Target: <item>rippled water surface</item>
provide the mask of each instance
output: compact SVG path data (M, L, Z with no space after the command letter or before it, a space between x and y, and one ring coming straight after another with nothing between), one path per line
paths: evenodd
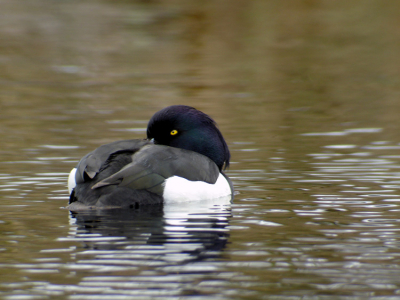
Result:
M212 1L72 1L26 0L23 6L17 1L5 0L1 2L0 21L0 298L5 299L350 299L400 299L400 59L399 1L369 1L361 3L345 1L239 1L232 3ZM153 113L165 106L178 103L194 106L211 115L218 123L231 149L232 163L227 173L232 178L236 191L234 203L211 202L123 211L115 210L91 211L72 214L63 208L68 201L66 184L68 173L81 157L101 144L120 139L144 138L147 122Z

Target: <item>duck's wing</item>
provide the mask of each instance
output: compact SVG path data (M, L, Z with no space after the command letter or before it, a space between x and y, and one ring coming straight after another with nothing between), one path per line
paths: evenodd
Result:
M112 185L116 185L136 190L146 190L162 196L164 188L163 184L166 179L173 176L178 176L193 181L203 181L209 183L215 183L219 175L219 170L216 164L212 160L205 156L192 151L165 146L149 144L143 147L131 156L132 161L126 165L119 171L93 185L91 189L97 189L101 187Z
M106 167L109 160L117 153L124 152L128 152L133 153L137 151L142 147L151 142L144 140L135 140L124 140L111 143L103 145L99 147L95 150L89 153L81 159L77 166L77 170L75 174L75 179L76 183L83 183L94 178L98 174L101 169Z

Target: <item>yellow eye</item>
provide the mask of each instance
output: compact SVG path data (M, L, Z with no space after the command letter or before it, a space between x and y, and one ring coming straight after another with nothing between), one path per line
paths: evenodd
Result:
M174 136L175 135L179 132L176 130L172 130L170 133L170 135Z

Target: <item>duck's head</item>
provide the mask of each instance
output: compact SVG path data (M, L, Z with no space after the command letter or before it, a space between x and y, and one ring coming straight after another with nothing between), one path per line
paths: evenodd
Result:
M192 107L181 105L173 105L165 108L155 113L148 123L147 132L148 139L154 139L154 143L194 151L204 155L208 157L214 161L221 171L229 166L230 154L228 147L221 133L212 118L200 111Z

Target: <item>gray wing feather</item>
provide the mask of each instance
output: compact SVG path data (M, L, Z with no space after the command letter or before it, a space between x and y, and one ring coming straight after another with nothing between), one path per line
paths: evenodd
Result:
M119 171L95 184L92 188L93 189L109 185L116 185L128 187L132 189L146 189L161 195L163 191L163 184L166 179L173 176L177 176L185 178L192 181L204 181L210 183L215 183L219 175L219 170L215 163L207 157L192 151L165 146L149 144L145 146L132 155L132 162L128 164Z
M87 176L91 179L93 179L111 155L119 151L126 150L136 151L145 145L150 143L146 140L123 140L103 145L99 147L90 153L83 157L77 166L77 171L75 175L75 179L76 183L81 183L85 182L85 177Z

